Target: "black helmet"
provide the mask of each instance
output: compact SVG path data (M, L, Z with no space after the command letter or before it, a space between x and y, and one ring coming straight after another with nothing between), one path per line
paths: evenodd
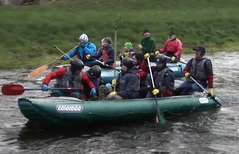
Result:
M166 64L167 62L167 60L164 55L158 55L157 57L156 55L155 61L156 59L156 63L162 63Z
M110 46L112 43L112 41L110 37L106 37L105 39L104 37L104 41L106 41Z
M134 65L133 62L131 58L124 58L122 61L122 65L125 65L129 71Z
M97 65L94 65L90 70L91 75L92 75L98 78L101 76L101 67Z
M71 69L72 73L75 73L75 71L80 70L81 71L84 67L84 63L79 59L75 59L77 60L73 60L71 63Z

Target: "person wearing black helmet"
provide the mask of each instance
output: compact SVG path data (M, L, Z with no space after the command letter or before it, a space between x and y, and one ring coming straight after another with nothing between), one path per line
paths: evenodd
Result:
M46 75L45 79L43 81L42 87L42 91L48 91L48 86L49 84L52 79L57 79L57 82L55 86L57 88L66 88L65 90L54 90L51 95L52 96L68 96L73 97L80 98L80 92L84 92L82 88L83 86L85 87L83 88L88 87L91 89L90 94L90 96L94 97L96 94L96 90L94 85L87 76L82 70L84 68L84 64L81 60L77 59L73 61L72 61L70 65L71 66L65 66L58 69ZM71 89L67 90L67 88L78 88L80 89Z
M124 58L122 61L122 67L121 65L122 70L120 74L119 75L117 80L113 79L112 81L112 85L113 87L116 86L116 91L111 92L106 98L107 99L133 99L137 98L139 94L140 82L140 78L137 73L138 71L136 67L135 67L131 58Z
M114 48L112 46L112 41L110 37L105 37L107 38L102 39L102 47L98 50L96 54L92 55L89 54L85 57L87 57L87 59L93 58L98 60L102 62L103 65L108 65L112 67L114 63ZM97 64L97 62L95 62L92 64Z
M97 96L100 96L98 95L99 91L99 86L104 85L103 78L102 80L101 73L101 67L97 65L95 65L92 67L87 71L86 70L86 74L91 81L94 85L96 89ZM90 98L90 90L92 89L88 88L85 88L84 90L86 94L89 94L85 96L88 98ZM84 87L86 87L85 85Z
M157 66L152 69L153 74L153 78L155 86L156 87L152 90L154 91L149 91L146 97L153 97L153 95L156 95L158 97L163 97L172 96L173 94L173 90L175 82L174 79L174 74L172 70L167 67L166 62L167 64L167 59L162 55L157 55L155 61L156 59L156 64Z
M186 95L191 94L196 91L199 92L203 92L203 89L196 83L190 78L190 76L194 79L202 86L205 88L208 87L209 89L209 91L208 91L211 96L213 96L213 70L211 60L204 57L206 50L204 46L198 46L192 49L193 50L195 51L195 57L189 60L185 67L183 72L186 78L186 81L179 86L179 87L175 89L175 95Z

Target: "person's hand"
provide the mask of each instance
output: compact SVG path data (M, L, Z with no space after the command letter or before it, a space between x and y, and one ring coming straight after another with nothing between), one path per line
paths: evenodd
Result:
M91 56L88 54L86 56L87 59L90 59Z
M138 48L142 49L142 45L140 44L139 43Z
M161 51L155 51L155 54L156 56L161 55L160 52Z
M145 54L144 55L145 60L146 59L150 57L150 55L151 54L147 53Z
M188 72L186 72L185 75L186 78L189 78L190 77L190 73Z
M160 91L159 89L155 89L152 91L153 95L157 95Z
M174 56L173 57L172 55L171 60L173 63L176 59L176 57Z
M214 96L213 89L214 88L209 88L208 94L211 96Z
M109 83L108 82L105 86L109 89L112 89L112 85Z
M108 95L112 96L117 95L117 92L113 91L115 92L112 92Z
M48 86L46 84L42 84L42 91L48 91Z
M105 62L100 63L103 65L106 65Z
M112 86L115 87L117 82L116 78L115 80L114 78L112 81Z
M65 56L61 56L60 59L61 60L65 60Z
M94 88L92 88L90 94L90 96L94 97L96 94L96 89Z

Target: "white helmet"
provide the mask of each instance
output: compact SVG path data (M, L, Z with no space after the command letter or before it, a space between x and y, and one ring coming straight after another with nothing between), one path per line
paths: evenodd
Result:
M87 42L88 42L88 36L86 34L82 34L79 38L79 40L83 40Z

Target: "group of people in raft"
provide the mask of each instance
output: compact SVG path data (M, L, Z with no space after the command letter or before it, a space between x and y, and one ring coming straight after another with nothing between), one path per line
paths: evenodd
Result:
M93 65L88 71L84 72L82 70L84 66L95 61L100 61L102 66L103 65L114 67L114 58L115 54L114 49L112 46L112 41L110 37L103 38L101 42L101 46L96 52L96 46L91 42L89 42L88 36L85 34L80 35L79 40L79 45L75 47L72 51L61 57L61 60L67 60L76 55L78 58L72 61L69 66L62 67L54 71L47 74L42 84L42 91L48 91L49 82L53 79L57 80L55 87L66 88L65 90L56 90L52 91L51 96L67 96L74 97L85 100L96 98L101 100L110 99L128 99L156 97L164 97L178 95L186 95L191 94L196 91L201 92L204 90L198 85L199 84L205 88L209 88L208 93L213 97L213 70L211 60L204 57L206 50L204 46L198 46L192 49L195 51L195 57L190 59L187 63L185 68L183 71L186 80L174 90L175 81L173 71L167 67L166 63L175 63L181 60L180 59L183 51L183 45L174 32L170 32L163 48L156 50L155 47L155 42L148 29L143 30L144 37L138 47L141 49L142 53L135 53L133 47L129 41L124 44L125 49L124 53L120 54L121 66L121 71L119 74L117 79L113 79L111 83L104 83L101 77L101 67L98 65ZM148 67L148 60L155 61L157 66L152 67ZM148 81L147 76L150 71L152 71L152 81ZM199 82L195 83L192 78Z

